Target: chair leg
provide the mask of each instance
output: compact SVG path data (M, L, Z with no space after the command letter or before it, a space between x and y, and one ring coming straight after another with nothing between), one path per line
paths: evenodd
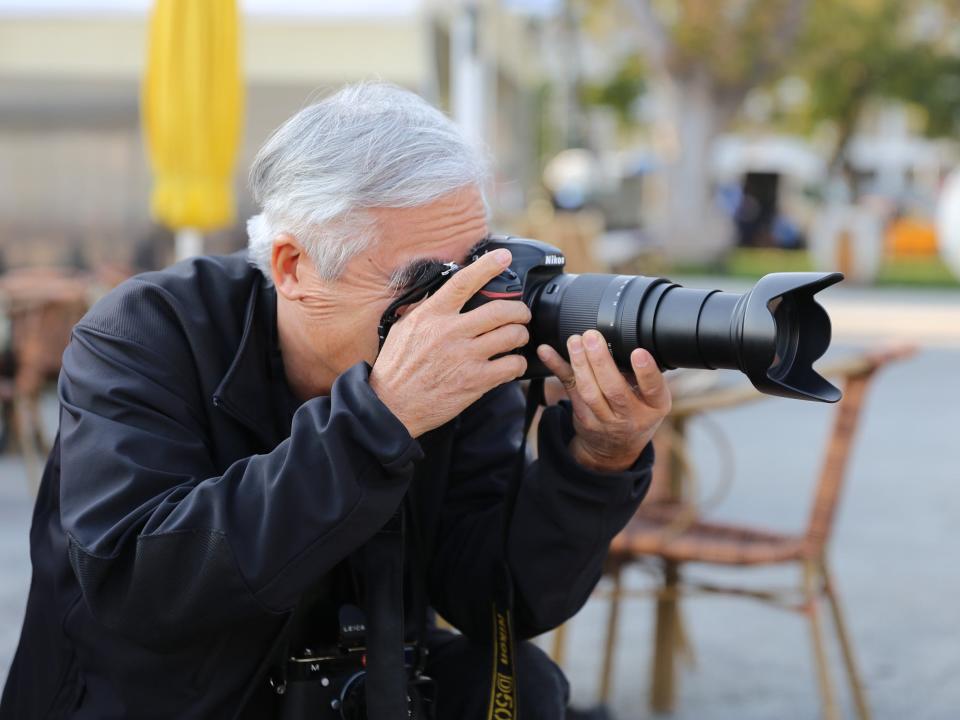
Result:
M816 584L819 579L819 571L813 563L804 563L803 571L804 579L804 591L806 610L810 622L815 661L825 720L839 720L839 713L830 676L819 611L819 589Z
M37 496L40 480L40 467L39 450L36 444L36 437L30 411L28 407L28 401L22 396L17 396L13 402L13 412L15 424L15 431L20 448L23 463L28 486L32 496Z
M40 402L41 401L39 392L30 396L28 406L30 427L35 437L35 445L41 458L49 454L51 448L51 444L47 437L43 424Z
M653 712L668 713L673 711L675 704L676 671L675 654L677 632L678 610L677 589L679 581L679 565L665 560L664 567L664 585L656 603L656 625L650 696L650 705Z
M837 594L826 562L821 562L820 569L824 584L824 589L829 602L835 627L840 644L849 681L860 720L870 720L871 716L864 689L856 663L852 645L849 636Z
M2 430L0 430L0 453L5 453L10 451L14 451L14 446L18 439L16 433L15 425L16 421L14 407L14 400L11 398L0 401L0 422L2 422Z
M695 651L690 639L683 613L678 603L677 607L676 628L676 647L682 656L687 665L692 668L696 667L697 661Z
M622 598L622 566L618 564L612 570L613 587L611 592L606 632L603 663L601 672L599 696L601 704L606 704L609 699L614 672L616 643L620 606Z
M557 666L564 668L565 660L567 637L567 623L564 623L555 629L552 641L552 649L551 653L552 659Z

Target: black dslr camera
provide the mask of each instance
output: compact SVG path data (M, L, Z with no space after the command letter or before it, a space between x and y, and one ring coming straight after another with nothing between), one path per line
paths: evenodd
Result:
M566 357L567 338L592 328L601 331L618 366L628 371L630 353L639 346L648 350L663 369L680 368L735 369L744 373L758 390L771 395L836 403L842 393L811 367L829 346L831 331L829 316L812 296L843 279L842 273L773 273L761 278L751 290L743 294L685 288L661 277L602 274L564 274L565 257L559 249L535 240L492 235L472 253L471 262L492 249L505 248L512 252L512 266L495 278L466 304L465 311L499 298L523 300L531 309L530 342L521 351L528 361L527 378L550 375L535 354L535 347L545 342ZM438 271L442 282L457 269L447 266Z
M275 692L283 697L281 720L331 719L362 720L366 719L366 634L365 619L361 610L351 604L340 607L338 639L335 645L318 648L301 648L288 659L285 665L285 677L282 681L270 680ZM414 644L404 646L404 657L407 674L408 718L412 720L433 720L435 691L433 681L423 674L426 658L426 649Z

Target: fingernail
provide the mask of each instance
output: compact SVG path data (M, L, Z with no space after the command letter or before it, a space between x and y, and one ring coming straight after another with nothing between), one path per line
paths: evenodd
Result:
M538 356L541 360L545 360L548 356L548 345L539 345L536 351Z
M596 333L588 332L583 336L585 345L591 350L596 350L600 348L600 342L598 338Z
M499 249L494 252L495 258L501 265L505 267L509 265L511 261L512 257L510 252L505 249Z
M575 335L571 336L568 342L568 347L571 353L575 353L580 354L583 350L583 346L581 336Z
M648 353L643 351L637 351L633 353L633 362L636 367L641 368L647 367L650 363L650 357Z

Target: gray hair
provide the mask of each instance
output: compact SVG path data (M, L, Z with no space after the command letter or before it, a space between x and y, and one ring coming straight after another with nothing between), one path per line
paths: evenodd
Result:
M373 243L377 237L370 208L402 208L422 206L465 186L476 185L482 192L488 173L487 159L446 115L412 92L386 83L367 83L350 86L298 112L277 129L259 151L251 167L249 179L253 197L263 211L248 220L249 259L270 282L272 242L278 234L289 233L299 240L314 262L320 277L334 280L352 257Z

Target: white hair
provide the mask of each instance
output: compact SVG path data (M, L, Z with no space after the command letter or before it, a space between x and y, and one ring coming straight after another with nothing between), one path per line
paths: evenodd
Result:
M321 277L334 280L352 257L377 239L371 208L402 208L423 206L465 186L476 186L482 194L488 171L486 155L473 145L447 116L413 93L385 82L352 85L298 112L277 129L259 151L251 167L249 179L253 197L263 211L248 220L249 259L270 282L272 242L277 235L286 232L297 238L311 257Z

